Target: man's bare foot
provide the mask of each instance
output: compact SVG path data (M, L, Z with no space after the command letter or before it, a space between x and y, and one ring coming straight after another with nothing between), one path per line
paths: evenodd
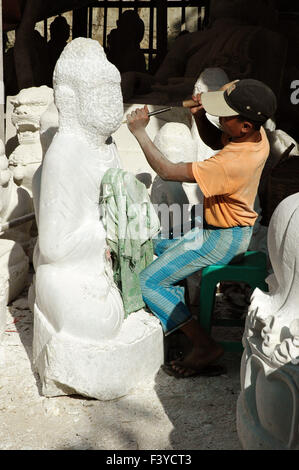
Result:
M218 359L223 355L224 351L223 347L220 344L216 343L208 349L203 350L195 347L192 350L184 359L179 360L171 361L171 365L174 370L180 374L185 377L191 376L200 371Z

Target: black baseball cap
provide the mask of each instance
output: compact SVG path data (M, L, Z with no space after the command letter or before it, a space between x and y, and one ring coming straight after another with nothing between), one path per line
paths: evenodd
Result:
M262 82L254 79L242 79L230 83L226 89L221 91L209 92L203 93L201 97L202 104L206 112L212 115L220 117L224 117L241 115L250 120L263 123L273 116L277 107L277 102L276 97L271 88Z

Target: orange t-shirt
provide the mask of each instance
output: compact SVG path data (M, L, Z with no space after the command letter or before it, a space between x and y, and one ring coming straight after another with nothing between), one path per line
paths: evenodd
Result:
M253 209L254 204L262 171L269 154L270 148L266 134L263 128L261 128L261 139L258 143L252 142L245 142L241 143L229 142L227 136L223 135L223 143L227 142L223 149L219 151L216 155L204 161L192 163L192 169L195 179L199 185L204 195L204 214L206 223L213 226L225 228L237 226L253 226L257 217L257 213Z

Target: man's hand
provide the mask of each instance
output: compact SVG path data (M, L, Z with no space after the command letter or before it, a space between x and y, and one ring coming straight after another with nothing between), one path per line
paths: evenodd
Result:
M204 109L201 101L201 97L202 93L199 93L195 95L192 95L192 99L197 105L190 107L190 110L191 114L195 115L200 111Z
M219 90L220 91L226 91L228 89L234 84L240 80L237 80L239 79L235 80L223 85Z
M148 117L149 111L147 105L146 105L142 108L137 109L130 114L127 115L127 124L128 128L133 135L135 136L141 131L143 131L146 127L149 121L149 115Z

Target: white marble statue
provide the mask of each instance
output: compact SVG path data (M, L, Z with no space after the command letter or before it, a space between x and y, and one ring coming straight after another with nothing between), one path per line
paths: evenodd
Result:
M59 128L43 160L40 183L34 178L34 202L39 232L39 237L34 259L36 273L34 311L34 333L33 348L34 362L42 382L42 392L47 396L77 393L104 400L116 398L124 395L141 381L153 379L163 360L163 335L159 322L143 310L131 314L125 321L121 297L113 281L112 270L106 251L106 234L100 220L99 203L101 178L109 167L119 167L119 157L110 136L119 127L123 117L123 108L119 72L106 58L104 51L97 41L78 37L66 46L57 63L54 73L54 96L59 115Z
M9 157L9 166L13 174L14 181L17 185L25 188L32 197L32 179L35 172L41 163L43 154L40 139L40 120L42 115L53 101L53 90L45 85L40 87L34 87L21 90L17 96L10 100L14 107L11 117L12 122L16 128L19 145L14 150Z
M16 298L22 291L26 285L29 265L29 260L22 247L29 251L31 239L30 235L31 221L9 230L1 231L1 226L12 220L29 213L31 209L31 200L29 194L22 188L17 187L13 181L13 177L8 167L8 161L5 155L5 149L1 140L0 143L0 340L6 324L6 310L7 304Z
M57 108L53 100L49 105L45 112L42 115L40 121L40 138L42 149L43 156L45 155L49 147L52 142L53 138L57 131L59 126L59 117Z
M25 188L17 186L14 182L12 173L8 165L8 160L5 154L5 149L3 144L0 140L0 216L1 224L8 222L33 212L32 200L28 192ZM12 240L20 244L28 256L31 258L34 244L31 234L32 225L32 221L28 221L28 222L13 228L7 230L2 234L0 236L1 240L3 238Z
M167 237L168 226L177 225L181 223L183 216L186 223L190 218L190 213L192 205L196 204L198 205L203 204L203 196L197 183L183 183L171 181L165 181L157 175L154 180L151 189L151 200L153 204L159 205L164 204L168 207L175 205L181 206L181 214L171 211L169 213L170 220L163 220L162 211L159 214L161 225L161 230ZM197 160L197 141L192 136L189 128L183 123L174 122L164 124L157 133L154 139L154 143L164 156L173 163L184 162L191 162Z
M299 155L299 144L289 135L284 131L280 129L266 129L268 139L270 144L271 150L271 154L273 165L274 166L277 164L284 152L292 146L289 154L290 156L295 155Z
M0 343L2 334L4 331L6 323L6 308L9 303L16 299L19 294L23 291L26 285L27 281L29 266L29 259L26 255L20 244L8 239L0 239Z
M244 448L249 449L299 449L299 413L299 312L298 308L299 296L299 192L283 200L276 209L271 219L268 232L268 250L274 273L268 277L269 292L263 292L258 289L254 291L249 309L243 340L244 349L241 371L241 380L242 390L238 402L237 420L239 437Z

